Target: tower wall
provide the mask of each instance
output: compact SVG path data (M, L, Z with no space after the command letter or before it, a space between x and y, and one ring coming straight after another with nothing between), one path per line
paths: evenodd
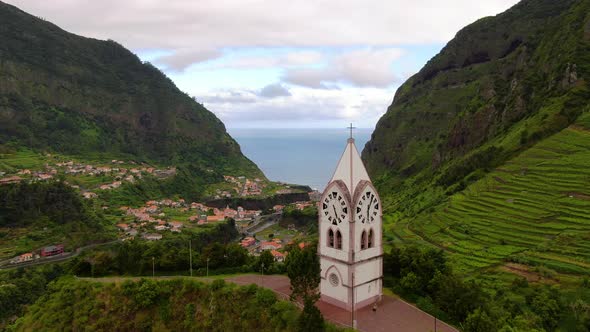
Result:
M343 308L348 309L348 305L350 302L350 291L349 269L347 264L333 261L329 259L324 258L320 259L320 263L322 271L321 274L320 290L323 300ZM335 273L339 279L338 285L333 285L330 281L330 274Z
M378 194L372 185L356 149L353 139L349 139L344 153L331 180L323 194L320 203L318 253L320 257L321 276L320 289L322 300L348 310L356 309L372 304L381 299L382 291L382 223L381 210L377 207L370 209L366 206L381 205ZM324 202L328 204L327 198L334 196L334 191L342 194L348 207L347 220L334 226L329 219L328 207L321 207ZM367 208L367 218L360 217L361 221L355 219L360 210L356 211L356 206L365 190L370 190L378 199L374 202L372 193L370 204L363 205ZM330 229L335 233L340 230L342 237L342 249L329 246L329 233ZM371 229L373 233L373 240L369 248L367 240L361 250L361 237L364 230L368 236ZM370 213L377 218L366 222ZM374 213L379 209L379 214ZM369 197L368 192L365 197Z

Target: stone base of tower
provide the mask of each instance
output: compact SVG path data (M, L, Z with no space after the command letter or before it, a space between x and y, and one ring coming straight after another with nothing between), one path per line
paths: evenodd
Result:
M326 303L330 304L348 311L352 311L352 307L351 302L347 303L338 300L328 296L322 295L320 300ZM377 303L378 305L382 298L382 295L377 295L357 303L354 307L355 311L365 307Z

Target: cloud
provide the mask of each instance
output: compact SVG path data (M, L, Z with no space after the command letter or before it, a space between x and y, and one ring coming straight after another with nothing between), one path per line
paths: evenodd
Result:
M257 101L256 95L248 91L219 91L196 98L198 102L206 104L219 105L244 104L256 103Z
M358 86L373 87L387 87L397 82L397 77L395 76L391 67L393 62L398 59L403 55L403 51L398 48L375 49L369 48L351 51L342 54L334 58L327 66L320 68L299 68L288 70L284 75L283 80L290 83L313 88L327 88L330 83L346 83Z
M211 63L204 67L204 69L253 69L277 67L295 67L315 64L319 62L323 59L324 55L320 52L311 50L291 51L285 51L279 48L266 48L263 53L254 55L246 54L233 54L226 57L223 62L215 63Z
M327 89L328 87L324 82L330 81L334 81L338 79L338 74L332 70L328 70L324 68L320 69L309 68L300 69L288 70L283 77L283 81L305 87L308 87L318 89Z
M295 127L305 123L309 125L328 123L338 123L343 126L351 121L366 126L372 126L385 111L387 104L390 99L391 92L382 89L368 88L348 88L340 90L316 90L307 88L293 87L290 95L282 98L268 98L259 96L250 91L239 91L240 96L248 96L248 103L235 103L230 93L223 91L213 92L201 99L207 108L214 112L229 127L268 126Z
M284 87L279 83L275 83L266 86L262 88L258 94L258 96L268 98L282 97L287 96L291 96L291 94L288 89Z
M218 58L224 54L218 50L180 50L173 53L173 54L161 56L156 58L155 62L162 64L168 69L176 71L183 71L191 65L195 63L206 61Z
M30 13L44 18L72 32L86 36L103 39L111 38L132 49L142 49L151 48L179 50L191 45L192 49L204 50L251 46L266 47L335 47L364 45L383 46L410 44L444 43L450 39L459 29L481 17L498 13L515 4L519 0L451 0L447 1L367 0L363 1L353 0L302 1L282 0L269 1L261 0L201 0L197 1L175 0L139 0L131 1L109 0L55 0L49 1L27 0L7 0Z

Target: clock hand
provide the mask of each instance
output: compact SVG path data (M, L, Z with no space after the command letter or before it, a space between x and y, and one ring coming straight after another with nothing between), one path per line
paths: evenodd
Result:
M333 209L335 214L335 218L338 219L338 214L336 210L334 205L333 204Z

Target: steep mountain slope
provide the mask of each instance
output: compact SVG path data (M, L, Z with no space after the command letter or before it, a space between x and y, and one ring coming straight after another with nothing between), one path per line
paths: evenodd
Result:
M52 150L68 154L102 153L106 156L130 155L138 159L167 164L189 162L201 168L210 168L228 173L261 175L259 169L241 154L239 146L227 133L223 124L210 112L176 87L171 80L149 63L142 63L138 57L114 41L102 41L71 34L50 23L30 15L12 6L0 2L0 111L0 144L24 145L35 149Z
M590 214L590 142L590 113L586 113L573 125L541 141L514 158L508 161L462 191L450 196L447 202L429 211L389 226L389 233L402 242L415 242L434 245L450 253L456 270L471 275L478 271L486 271L497 268L526 275L532 280L542 277L568 282L564 275L588 275L590 271Z
M452 41L419 72L401 86L387 112L380 120L370 140L363 151L363 157L371 175L376 181L387 201L390 210L408 216L429 208L443 201L446 195L459 191L491 169L530 147L534 143L567 127L581 114L589 110L590 95L588 85L590 70L590 0L524 0L507 11L494 17L483 18L461 30Z

